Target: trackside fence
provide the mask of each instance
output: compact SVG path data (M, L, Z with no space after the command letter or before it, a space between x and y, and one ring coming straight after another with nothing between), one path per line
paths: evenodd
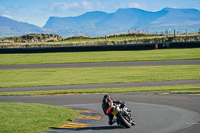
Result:
M59 47L53 47L27 48L0 48L0 54L13 53L40 53L59 52L78 52L97 51L115 51L134 50L148 50L155 49L174 48L196 48L200 47L200 41L195 41L193 42L179 42L161 43L142 44L133 44L115 45L104 45L86 46L77 46Z

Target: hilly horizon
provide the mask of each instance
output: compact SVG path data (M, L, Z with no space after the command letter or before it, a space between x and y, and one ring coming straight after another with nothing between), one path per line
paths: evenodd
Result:
M35 25L23 22L20 22L6 17L0 16L0 36L11 36L22 35L34 32L35 33L41 33L43 31L41 27L35 26Z
M43 27L39 27L31 24L20 22L4 17L0 17L0 36L7 34L12 34L17 35L15 34L30 33L51 33L60 35L64 37L69 36L78 35L99 36L103 36L107 34L121 33L131 31L138 30L146 32L164 32L164 30L173 29L185 31L186 28L192 32L198 32L200 27L200 11L196 9L187 9L165 8L156 12L146 11L141 9L133 8L122 8L112 13L108 13L100 11L87 12L79 16L71 17L50 17L46 23Z

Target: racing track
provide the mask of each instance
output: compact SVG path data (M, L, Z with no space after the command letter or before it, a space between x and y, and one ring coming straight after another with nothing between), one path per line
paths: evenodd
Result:
M169 65L200 65L200 60L169 60L167 61L144 61L126 62L106 62L88 63L75 63L57 64L41 64L19 65L0 65L0 69L32 69L49 68L72 68L89 67L112 67L117 66L115 67L124 66L152 66Z
M58 129L49 131L49 133L53 132L60 133L70 132L71 133L119 133L123 132L132 133L199 133L200 129L200 97L195 95L148 95L152 93L122 93L118 94L111 94L112 98L119 99L126 101L128 106L132 111L134 115L133 117L136 122L136 126L129 129L124 129L119 127L115 125L110 127L108 124L107 116L104 115L101 109L101 101L104 94L79 95L74 95L52 96L10 96L0 97L0 102L14 102L37 103L48 104L60 106L67 106L80 107L80 108L93 110L101 114L102 118L97 122L88 127L79 129L78 130L72 129Z
M132 111L134 115L134 119L137 125L129 129L124 129L115 125L110 127L107 123L107 117L103 113L101 109L101 101L104 94L79 95L74 95L52 96L6 96L0 97L0 102L15 102L38 103L49 104L53 105L62 106L66 106L81 107L81 108L93 110L101 114L102 118L97 122L88 127L77 129L56 129L47 132L69 132L76 133L74 132L83 133L104 133L102 132L111 133L119 133L123 132L142 133L199 133L200 129L200 96L196 95L154 95L153 92L144 92L140 93L129 93L111 94L112 98L119 99L126 101L128 106ZM199 63L199 59L194 61ZM197 64L195 63L187 63L190 64ZM197 79L197 84L199 81Z

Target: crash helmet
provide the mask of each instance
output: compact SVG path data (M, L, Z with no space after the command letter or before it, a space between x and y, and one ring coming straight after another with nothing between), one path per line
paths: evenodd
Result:
M110 98L110 96L106 94L105 96L104 94L103 100L106 100Z

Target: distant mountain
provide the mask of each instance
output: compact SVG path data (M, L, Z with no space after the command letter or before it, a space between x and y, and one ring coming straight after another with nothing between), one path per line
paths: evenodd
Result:
M12 19L1 16L0 17L0 36L9 36L22 35L30 33L37 33L42 32L42 28L38 27L34 25L22 22L16 21L17 20L12 20Z
M67 35L80 34L86 34L92 36L102 35L115 33L119 32L126 32L129 30L133 30L137 29L151 32L153 31L157 31L159 32L168 29L175 29L185 31L186 28L193 30L196 30L197 33L200 26L200 11L193 9L183 9L165 8L160 11L155 12L151 12L135 8L125 8L123 9L119 9L113 13L97 12L99 11L93 12L89 12L84 14L80 16L72 17L63 17L65 18L57 17L50 17L49 19L43 28L50 30L63 36Z
M97 23L96 24L97 27L102 28L106 27L107 28L124 28L129 29L129 28L134 26L141 27L139 26L149 25L149 23L157 19L162 16L166 15L166 12L150 12L139 9L134 8L131 8L127 9L120 9L118 10L114 13L109 15L109 17L105 18Z
M95 23L96 23L106 17L108 14L104 12L94 11L96 12L89 12L84 14L80 16L74 17L66 17L62 18L58 17L50 17L46 24L45 24L43 28L48 29L60 30L65 29L84 29L97 28L95 27Z
M152 25L158 26L162 27L160 26L187 26L196 25L200 25L200 11L199 11L195 9L177 9L169 8L165 8L160 12L166 12L166 14L151 22Z
M90 36L103 36L107 34L121 33L124 32L133 31L137 30L147 32L163 32L166 30L171 30L175 29L180 32L185 32L186 29L188 29L188 32L199 32L200 24L200 11L195 9L183 9L165 8L161 10L156 12L152 12L139 9L135 8L125 8L119 9L113 13L109 13L98 11L88 12L79 16L71 17L50 17L44 26L41 28L31 24L20 22L7 18L0 16L0 36L20 35L24 34L33 33L45 33L56 34L60 35L64 37L78 35L82 35L84 34Z

